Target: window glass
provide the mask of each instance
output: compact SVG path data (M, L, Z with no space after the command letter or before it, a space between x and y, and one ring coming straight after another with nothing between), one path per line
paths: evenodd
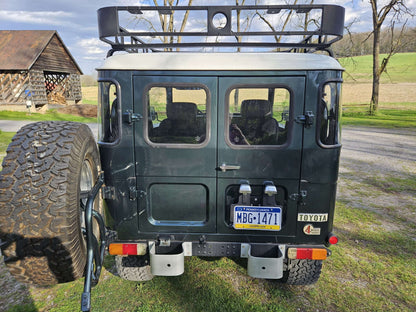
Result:
M155 143L178 144L201 144L206 140L207 128L207 92L202 86L175 86L155 86L150 88L147 93L148 107L148 137L151 142Z
M340 143L339 136L339 115L340 111L339 107L340 91L340 83L331 82L324 85L322 92L322 96L320 100L319 119L320 130L319 132L320 138L320 142L325 145L335 145Z
M282 145L287 141L289 120L290 104L290 94L288 90L284 88L266 87L262 88L238 88L231 90L228 101L228 122L229 120L228 135L229 141L234 145Z
M99 111L99 121L100 125L99 134L100 141L105 142L114 142L120 136L119 129L119 117L118 113L119 107L119 102L116 85L111 82L99 82L99 101L101 108Z

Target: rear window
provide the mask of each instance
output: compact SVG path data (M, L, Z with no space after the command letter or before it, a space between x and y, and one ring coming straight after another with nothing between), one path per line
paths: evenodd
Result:
M104 143L115 143L120 137L120 127L121 121L119 111L120 110L119 89L114 81L100 81L99 86L99 101L101 108L98 113L99 123L100 124L99 131L99 140Z
M228 123L228 132L227 137L229 144L236 146L263 145L284 145L287 141L290 116L290 91L281 87L244 87L242 88L234 88L229 92L228 101L227 117Z
M337 82L329 82L325 84L324 83L321 93L319 112L319 132L319 140L322 145L327 146L331 146L340 144L340 128L339 124L340 118L340 103L341 83Z
M194 85L164 85L162 86L151 86L147 92L148 118L148 138L150 142L158 144L203 144L207 139L207 121L208 91L204 86Z

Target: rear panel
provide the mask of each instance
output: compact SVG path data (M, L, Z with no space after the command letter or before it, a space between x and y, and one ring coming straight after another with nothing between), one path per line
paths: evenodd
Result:
M321 71L250 72L223 72L220 77L217 72L170 72L169 76L157 72L103 71L100 80L115 81L121 86L119 91L120 137L113 142L101 142L100 146L107 187L106 204L107 224L118 233L119 239L156 239L162 235L172 236L177 240L196 240L205 239L212 241L302 243L325 243L332 224L340 144L323 144L321 137L321 109L318 104L327 83L339 83L340 72L334 71L325 73ZM260 230L246 227L236 229L233 209L241 203L240 186L248 182L252 192L245 202L246 206L277 207L281 209L280 228ZM265 196L265 184L275 185L276 193L271 197ZM305 126L301 119L311 111L313 124ZM305 222L311 218L325 214L319 222ZM254 110L250 105L263 108ZM128 88L131 82L134 91Z

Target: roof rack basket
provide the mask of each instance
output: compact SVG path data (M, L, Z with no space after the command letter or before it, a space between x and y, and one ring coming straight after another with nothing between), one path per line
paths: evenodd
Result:
M117 51L125 51L130 53L141 52L203 51L208 52L217 50L242 52L242 48L251 52L266 49L282 52L314 52L318 50L325 50L332 54L329 48L331 44L341 39L343 34L345 9L337 5L257 5L253 6L133 6L106 7L98 10L99 38L112 46L108 56Z

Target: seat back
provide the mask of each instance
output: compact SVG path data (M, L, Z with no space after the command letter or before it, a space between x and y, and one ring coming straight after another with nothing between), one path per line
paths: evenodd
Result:
M268 100L256 99L247 99L249 100L244 100L241 104L241 115L243 119L248 120L256 120L257 122L261 122L261 118L262 119L267 116L271 116L271 106Z
M163 136L181 136L185 137L190 136L194 136L198 135L198 128L196 119L197 115L197 107L195 103L185 102L174 102L167 105L167 118L160 123L158 131L158 135Z
M238 123L238 126L244 135L251 144L273 144L273 140L277 138L278 128L278 123L272 116L272 106L268 100L258 99L249 99L247 100L243 100L241 104L241 119Z

